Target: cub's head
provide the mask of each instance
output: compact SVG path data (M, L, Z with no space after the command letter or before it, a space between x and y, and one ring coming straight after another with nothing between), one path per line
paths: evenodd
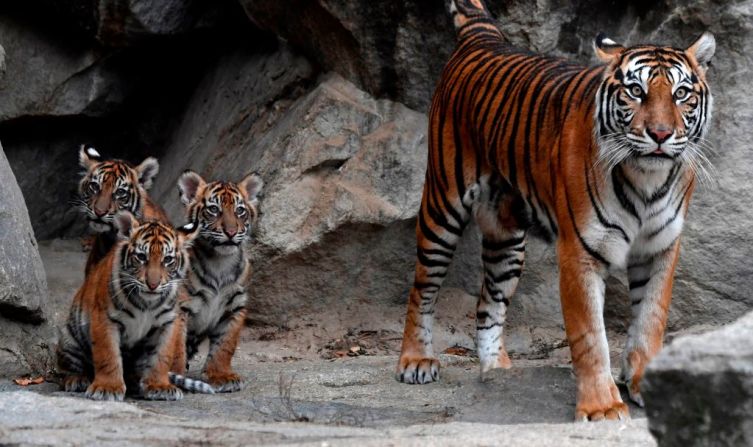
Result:
M79 184L80 202L92 229L97 232L106 232L111 230L113 218L118 211L125 210L137 215L141 213L146 192L151 186L153 178L159 172L159 165L156 159L148 156L140 165L134 167L125 161L117 160L102 160L100 155L95 149L82 146L79 153L79 163L86 170Z
M144 295L160 295L173 290L181 279L185 277L189 261L186 249L190 246L198 235L198 226L192 223L176 229L159 222L139 222L129 211L120 211L114 217L113 224L122 243L118 261L120 286L130 295L134 292Z
M203 178L196 173L190 170L183 173L177 182L181 199L186 208L189 221L197 222L200 228L200 238L219 251L231 251L250 238L251 227L257 216L258 195L263 188L263 180L257 174L250 174L237 183L219 181L206 183Z
M712 112L712 97L704 75L715 51L715 38L707 31L686 49L645 45L626 48L600 34L593 43L597 57L607 64L605 76L596 96L596 133L600 143L600 158L610 169L623 161L628 161L648 170L666 168L677 162L685 161L694 166L707 160L702 150L707 144L704 138Z

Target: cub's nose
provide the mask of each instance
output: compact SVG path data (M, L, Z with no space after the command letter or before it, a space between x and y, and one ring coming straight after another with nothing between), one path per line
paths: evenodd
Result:
M647 128L647 133L651 139L655 141L658 144L665 142L674 132L664 127L659 126L655 128Z
M100 218L107 214L107 209L103 210L96 207L94 207L94 211L96 216Z
M234 237L237 233L237 229L235 228L226 228L225 231L226 235L230 238Z
M148 288L152 291L156 290L157 289L159 285L159 281L148 280L147 283Z

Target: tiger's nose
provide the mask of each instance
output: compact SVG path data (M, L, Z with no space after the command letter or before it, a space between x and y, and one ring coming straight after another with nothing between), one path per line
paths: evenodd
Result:
M100 218L107 214L107 210L106 209L102 210L95 206L94 209L94 211L97 217L101 217Z
M237 229L235 228L226 228L225 231L226 235L231 238L235 236L237 233Z
M152 291L156 290L158 288L159 284L159 280L148 280L147 283L148 288Z
M658 144L665 142L674 132L663 126L659 126L655 128L650 128L650 127L646 129L648 136Z

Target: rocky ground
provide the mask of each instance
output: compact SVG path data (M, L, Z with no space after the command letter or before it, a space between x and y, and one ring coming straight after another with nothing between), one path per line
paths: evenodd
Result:
M0 442L31 444L199 444L285 444L350 445L355 442L366 445L389 444L486 445L512 442L548 446L555 437L561 445L653 445L642 409L631 407L633 420L622 423L572 424L576 388L565 349L555 349L545 354L516 355L513 369L497 373L488 381L481 383L469 336L471 325L463 326L463 320L471 321L452 304L451 298L463 297L459 291L450 291L441 302L438 347L448 353L442 355L442 378L439 383L423 386L401 385L392 378L399 345L399 329L402 307L395 306L377 323L367 311L369 318L345 318L343 314L313 315L289 321L289 327L251 326L246 329L234 364L249 382L241 393L218 395L189 395L179 403L151 402L130 398L122 404L92 402L59 390L52 375L42 384L21 387L7 379L0 382ZM58 240L40 244L40 251L48 274L50 318L55 326L65 319L66 307L81 278L84 256L76 240ZM200 369L201 357L192 362L192 371Z

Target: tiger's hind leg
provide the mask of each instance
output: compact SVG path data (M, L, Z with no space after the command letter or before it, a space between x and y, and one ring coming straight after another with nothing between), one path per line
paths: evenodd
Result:
M65 326L61 328L59 335L59 342L56 350L57 366L58 370L63 376L61 387L65 392L84 392L90 386L93 373L90 350L88 348L88 328L79 322L79 314L74 311Z
M524 205L516 194L495 188L483 192L478 205L474 210L474 216L482 234L482 258L484 266L484 273L481 291L477 304L476 317L476 330L477 348L481 366L482 381L486 372L497 368L509 368L511 363L503 343L503 332L507 308L511 297L516 289L523 267L526 239L525 227L517 216Z
M462 202L453 207L451 199L436 197L439 193L433 193L428 176L419 213L416 232L417 236L417 257L414 282L410 292L401 351L396 373L396 379L402 382L413 384L424 384L438 380L440 365L438 359L434 356L432 342L432 332L436 298L447 271L462 232L470 217L470 204L476 200L480 186L474 183L465 193Z

